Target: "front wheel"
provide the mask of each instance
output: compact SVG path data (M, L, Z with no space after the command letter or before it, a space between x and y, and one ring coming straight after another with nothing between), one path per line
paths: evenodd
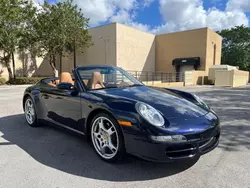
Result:
M96 152L101 158L102 159L108 162L114 162L118 160L121 160L125 153L125 149L122 131L115 119L113 118L109 115L104 113L99 113L101 114L96 115L91 124L91 137L92 143Z
M30 98L32 97L28 97L25 99L24 108L25 116L26 120L29 125L29 126L34 127L40 126L39 125L37 121L37 117L36 114L35 105L32 99Z

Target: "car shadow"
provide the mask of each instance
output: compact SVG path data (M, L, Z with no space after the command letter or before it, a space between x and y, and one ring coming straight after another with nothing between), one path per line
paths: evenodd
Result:
M96 155L89 142L86 141L83 136L76 135L55 127L45 126L34 128L29 127L26 122L23 114L14 115L0 118L0 134L2 131L2 137L5 141L0 143L0 147L7 145L16 145L26 152L37 161L49 167L71 174L88 178L110 181L140 181L160 178L173 175L184 171L194 165L198 159L171 163L155 163L142 160L128 155L123 162L112 164L104 162Z

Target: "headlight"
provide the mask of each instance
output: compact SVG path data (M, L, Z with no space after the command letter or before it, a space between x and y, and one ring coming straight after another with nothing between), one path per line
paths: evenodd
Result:
M144 103L139 102L139 103L136 104L136 108L140 115L145 119L151 124L155 126L159 127L163 126L165 122L164 123L164 118L162 116L156 109L149 105Z

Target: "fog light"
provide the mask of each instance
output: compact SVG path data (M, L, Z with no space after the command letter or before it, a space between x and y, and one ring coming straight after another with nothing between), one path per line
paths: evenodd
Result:
M173 135L169 136L151 136L151 139L155 141L162 142L174 142L172 143L181 142L186 142L187 140L185 136L181 135Z

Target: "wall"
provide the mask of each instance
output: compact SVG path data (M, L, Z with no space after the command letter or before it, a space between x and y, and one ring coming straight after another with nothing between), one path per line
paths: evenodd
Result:
M207 74L207 72L205 71L193 71L193 85L202 85L206 84L208 79Z
M105 64L112 65L116 65L116 23L111 23L113 24L109 24L89 29L89 33L92 37L92 39L93 45L89 48L82 54L78 52L77 55L77 62L79 62L79 65L90 65L90 64L94 65L98 64L101 65L107 63ZM106 51L105 48L105 42L106 44ZM105 59L105 55L106 53L106 57Z
M201 65L200 70L205 70L206 53L207 29L208 28L201 28L203 29L199 29L193 30L180 32L165 34L156 36L156 71L171 72L176 72L175 68L172 65L172 60L176 58L199 57L201 58Z
M27 54L14 54L15 58L16 72L16 76L53 76L54 74L50 65L48 57L42 58L41 57L31 58L30 53L25 53ZM73 55L71 54L65 54L65 55L62 59L62 71L66 71L71 72L73 67ZM3 77L8 80L8 74L7 70L4 66L0 64L0 71L3 70L1 77ZM56 62L56 66L59 72L60 70L59 57L57 57ZM13 69L12 64L11 62L11 67L13 71Z
M90 48L86 49L84 53L77 52L76 59L77 65L102 64L107 64L121 67L127 70L144 71L158 71L162 72L175 73L175 69L172 65L172 60L176 58L197 57L201 57L201 66L199 71L194 74L193 84L203 82L205 76L207 76L208 69L213 63L213 47L216 43L216 53L215 64L220 64L221 48L221 37L207 28L198 29L174 33L165 34L156 36L152 34L146 33L124 25L115 23L105 25L89 29L89 32L92 37L93 44ZM17 64L16 68L18 73L25 73L25 75L44 76L50 76L54 74L48 62L48 58L40 58L32 59L28 56L20 60L20 58L16 60ZM73 67L73 54L68 55L62 59L62 71L71 71ZM6 68L3 68L2 76L7 77L7 73ZM59 70L59 57L57 60L57 67Z
M247 85L249 80L249 72L246 71L232 70L233 74L233 85L231 86L235 87Z
M42 61L41 62L38 66L37 70L31 75L33 76L54 76L54 74L52 68L49 63L49 57L46 56L45 58L41 58ZM72 54L67 54L69 53L65 54L64 54L62 58L62 67L60 67L60 59L58 55L56 58L56 67L58 71L58 73L60 72L60 68L62 68L62 71L71 72L72 72L73 64L73 58Z
M222 44L222 37L213 31L209 29L207 29L207 40L206 57L206 71L209 71L209 68L213 65L220 65L221 63Z
M208 79L210 83L214 83L215 79L215 71L220 70L234 70L232 69L238 70L238 68L234 66L226 65L213 65L213 66L209 68L208 77Z
M215 73L215 81L214 85L217 86L232 86L233 84L233 73L232 71L224 70L216 70Z
M216 70L215 73L215 86L225 86L234 87L243 86L247 85L249 78L249 72L245 71L233 70Z
M76 61L77 65L98 65L105 64L117 66L121 67L127 70L146 71L155 71L155 50L154 35L147 33L142 32L138 30L131 28L121 24L114 23L89 29L89 33L92 37L93 45L82 53L78 51L76 55ZM67 54L62 60L62 71L71 71L73 67L73 54ZM44 66L40 73L43 74L48 69L52 68ZM59 70L59 63L57 60L57 66ZM106 53L105 50L105 41L106 43Z
M127 70L144 71L155 71L155 35L144 32L138 30L121 24L117 24L117 37L117 66L122 67L122 68Z
M221 67L209 68L208 79L211 83L214 83L215 79L215 72L218 70L227 70L229 69L225 66Z
M67 53L62 59L62 72L72 72L72 70L74 66L74 60L73 53L71 54ZM80 61L78 59L79 57L77 52L76 59L76 64L79 65ZM58 60L58 64L57 66L59 71L60 69L59 70L60 65Z
M48 69L46 65L44 71L42 65L44 61L44 58L40 58L38 57L34 58L33 59L29 53L19 54L20 53L16 53L14 54L15 60L15 68L16 76L29 76L36 75L37 72L42 72L40 73L46 72L45 76L46 75L50 74L50 70L46 70ZM8 79L8 72L6 67L2 64L0 64L0 77L4 77L7 81ZM12 71L13 69L12 62L10 64L11 66ZM51 69L51 73L52 75L52 71Z
M49 63L49 58L47 56L44 58L35 58L37 59L41 59L39 60L40 62L41 63L37 63L37 70L36 68L33 74L29 74L29 76L53 76L54 74L52 68ZM59 68L59 59L56 60L56 66L58 70Z

